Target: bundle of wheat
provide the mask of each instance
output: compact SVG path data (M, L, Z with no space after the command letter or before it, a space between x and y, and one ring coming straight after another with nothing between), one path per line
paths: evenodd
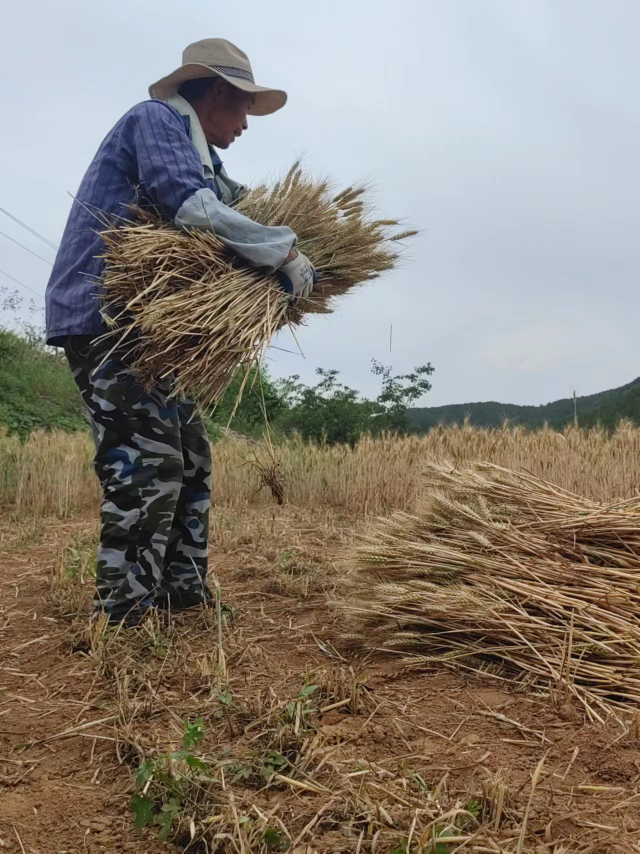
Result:
M365 187L351 187L337 195L331 193L328 182L314 182L296 162L283 181L270 188L263 185L247 193L235 206L242 213L263 225L287 225L298 235L297 246L310 258L320 277L312 296L293 307L274 276L266 276L233 258L211 232L183 233L158 217L138 210L135 221L109 226L103 233L107 266L104 279L105 319L117 332L117 338L125 347L129 341L134 364L147 383L170 378L176 392L195 394L203 405L216 405L238 371L259 364L275 333L285 324L298 325L306 313L330 313L330 300L394 267L398 258L397 243L416 232L393 233L397 220L372 220Z
M357 538L337 605L348 616L352 641L363 647L402 655L403 660L420 666L437 662L470 670L485 670L500 679L558 690L578 697L593 718L640 703L640 497L606 506L584 499L528 474L513 472L485 462L464 468L430 464L423 476L421 496L413 515L399 513L374 523Z

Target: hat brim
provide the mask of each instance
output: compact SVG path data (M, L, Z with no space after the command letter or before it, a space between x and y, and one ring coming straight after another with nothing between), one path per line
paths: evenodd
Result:
M200 63L189 63L182 66L169 75L148 87L151 97L161 100L165 100L175 94L183 83L189 80L207 77L219 77L236 88L255 95L255 99L250 111L250 115L262 116L271 114L282 108L288 99L285 91L260 86L250 81L223 74L215 69Z

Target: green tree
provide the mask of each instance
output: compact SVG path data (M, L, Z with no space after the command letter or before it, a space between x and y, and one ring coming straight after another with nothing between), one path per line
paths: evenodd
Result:
M372 372L381 378L381 392L375 400L364 399L358 391L343 384L337 370L317 369L318 383L310 386L301 383L298 376L274 382L263 368L255 368L235 378L217 409L206 418L211 438L217 438L228 424L240 434L262 435L267 422L278 431L299 434L306 439L320 442L353 444L365 433L377 433L387 430L402 432L415 429L407 414L410 405L431 388L428 378L434 370L429 364L415 368L411 374L393 375L392 369L373 360ZM45 346L42 330L19 320L23 302L19 294L0 287L0 309L11 328L0 326L0 425L21 435L43 428L77 429L86 427L87 423L81 399L61 351ZM241 388L244 392L238 404L238 398Z
M373 358L372 363L372 374L382 377L382 390L376 401L382 411L376 419L376 425L378 429L390 430L400 432L409 432L412 428L408 413L410 405L431 390L432 386L428 378L433 374L434 370L430 363L415 368L413 372L392 376L392 368L385 366Z
M392 368L385 366L374 360L372 370L375 375L382 377L382 389L375 401L360 397L359 392L339 382L339 371L319 368L315 371L321 379L315 386L307 386L299 382L298 375L278 382L277 387L283 402L288 406L279 420L279 427L288 433L295 431L304 438L330 443L346 443L353 444L365 433L378 433L384 431L407 432L413 428L407 414L409 405L430 390L431 385L427 378L434 372L430 364L417 367L410 374L392 375Z
M276 383L271 379L264 368L255 368L250 370L248 376L242 372L235 377L222 400L214 412L208 418L209 433L214 438L227 426L240 433L251 435L260 435L265 428L265 419L270 424L274 424L288 408L287 400ZM237 401L241 388L243 392L239 405Z
M371 425L372 417L379 412L379 406L374 402L362 399L357 391L348 387L339 381L339 371L318 368L315 373L321 378L315 386L306 386L298 381L300 377L294 376L279 382L279 390L289 410L281 417L278 426L286 432L298 432L303 438L330 443L354 443Z

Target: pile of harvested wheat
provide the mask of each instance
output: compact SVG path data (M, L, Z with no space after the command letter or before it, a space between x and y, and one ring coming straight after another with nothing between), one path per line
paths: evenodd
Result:
M131 344L135 365L147 382L170 378L176 391L195 394L203 405L216 405L239 370L259 364L275 333L284 325L297 326L306 313L330 313L330 300L394 267L398 259L397 242L411 236L416 232L393 233L397 220L373 220L365 187L351 187L334 196L327 181L316 182L296 163L283 180L272 187L261 186L245 194L234 207L262 225L287 225L298 235L297 247L309 257L320 277L312 297L293 307L274 276L267 276L233 258L213 234L200 232L184 233L157 217L137 210L135 221L116 224L104 230L106 270L104 279L105 317L119 332L118 340Z
M484 671L507 682L542 687L577 697L593 718L600 719L614 708L628 708L640 704L640 497L605 506L579 497L533 476L482 463L464 468L431 464L424 473L420 500L413 515L401 513L374 522L356 541L338 602L348 621L351 640L364 648L400 655L404 661L421 666L436 662L471 671Z

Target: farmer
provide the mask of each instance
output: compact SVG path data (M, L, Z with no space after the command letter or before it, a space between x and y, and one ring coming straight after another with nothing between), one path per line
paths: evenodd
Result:
M98 233L103 216L131 218L130 204L159 208L179 229L211 229L230 250L253 266L280 272L282 284L294 299L308 296L317 277L308 259L293 248L297 237L289 228L261 226L228 207L245 189L228 176L215 149L226 149L247 130L247 117L269 115L285 105L286 92L256 85L247 55L224 39L206 39L185 48L182 66L150 87L151 98L127 111L105 138L85 175L74 201L47 289L47 343L63 348L89 414L96 450L94 464L103 492L94 611L106 613L110 622L134 625L149 608L185 609L205 602L209 594L206 585L211 466L207 434L192 400L171 398L169 381L145 392L122 351L114 350L114 338L107 335L99 300L103 245Z

